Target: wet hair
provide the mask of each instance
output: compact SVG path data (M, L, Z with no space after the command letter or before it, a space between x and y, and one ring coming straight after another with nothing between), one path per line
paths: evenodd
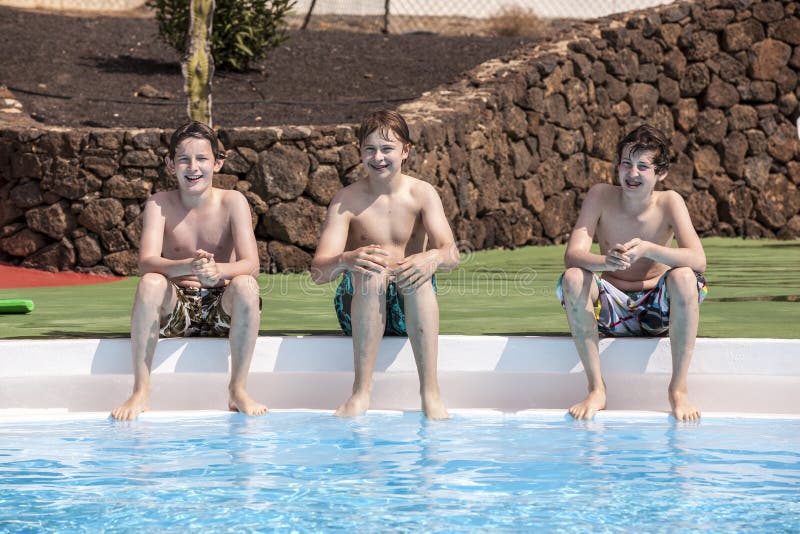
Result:
M212 128L203 123L195 121L191 121L177 128L172 135L170 140L169 151L169 157L174 160L178 145L185 139L189 138L204 139L210 143L215 159L224 159L225 155L216 134Z
M629 147L632 154L644 151L654 152L653 161L654 170L657 175L663 174L669 170L669 144L665 135L658 129L646 124L637 128L629 133L620 140L617 146L617 165L621 162L623 152Z
M357 133L359 146L363 145L367 137L373 132L377 130L384 139L388 138L388 132L394 133L397 139L405 145L412 145L410 137L408 125L402 116L398 112L391 110L381 110L372 113L363 119Z

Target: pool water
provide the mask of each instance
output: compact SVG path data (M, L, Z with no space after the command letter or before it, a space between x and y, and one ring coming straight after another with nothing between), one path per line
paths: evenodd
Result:
M122 423L96 417L21 422L9 419L0 423L0 532L73 531L337 531L379 532L554 531L599 532L800 531L800 419L705 418L699 423L678 423L665 416L602 415L590 422L577 422L558 414L459 414L447 422L426 422L419 413L377 413L346 421L321 412L277 412L258 419L230 413L189 414L177 416L144 415L136 422Z

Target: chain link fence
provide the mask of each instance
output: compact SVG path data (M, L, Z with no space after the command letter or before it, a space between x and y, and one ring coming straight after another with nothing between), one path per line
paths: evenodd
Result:
M295 25L312 29L325 29L350 25L352 29L363 31L380 31L386 33L434 32L439 33L472 34L501 33L517 31L525 32L525 25L535 24L536 19L568 18L579 19L590 19L626 11L671 3L673 0L297 0L294 7Z

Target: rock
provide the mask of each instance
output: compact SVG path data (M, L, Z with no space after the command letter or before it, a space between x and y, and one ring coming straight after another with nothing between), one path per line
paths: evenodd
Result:
M54 239L59 240L65 236L65 234L73 229L75 225L74 218L65 201L50 206L31 209L26 213L26 220L29 228L46 235Z
M267 203L262 200L258 195L251 191L245 191L243 194L247 200L253 212L258 215L263 215L268 211L268 207Z
M647 84L635 83L629 88L629 99L633 112L640 117L649 117L653 114L657 104L659 96L659 92L651 85Z
M736 87L731 84L725 82L716 76L713 76L711 81L706 91L705 100L707 106L718 108L729 108L739 102L740 96Z
M437 192L442 202L444 212L448 221L455 221L459 214L459 209L458 202L451 186L446 182L436 188Z
M519 140L525 138L527 131L527 119L523 110L515 106L506 110L503 115L503 128L512 140ZM437 145L428 148L428 150L433 150ZM444 140L442 139L442 145Z
M22 153L20 154L16 154L11 159L11 176L14 178L31 178L38 179L42 177L42 164L36 154L28 153Z
M698 19L701 27L707 30L717 31L724 30L735 17L735 11L731 9L713 9L700 12Z
M130 248L129 244L125 238L123 232L117 228L111 228L100 232L101 241L106 250L110 252L117 252L122 250L126 250Z
M663 75L659 75L657 79L659 96L662 101L671 104L676 104L680 99L680 87L678 81Z
M694 153L693 160L695 176L706 178L713 176L719 168L720 164L720 158L718 152L712 147L707 145L701 147Z
M138 274L138 254L131 250L124 250L119 252L115 252L107 255L103 258L103 263L115 273L115 274L125 276L133 276Z
M734 187L725 195L724 199L718 202L719 209L718 210L720 219L731 224L737 228L741 228L745 221L751 217L754 205L753 196L750 190L746 187Z
M274 262L277 272L289 272L296 273L308 271L311 267L312 255L296 246L278 241L270 241L268 244L268 253L272 262Z
M248 176L248 180L253 184L252 190L264 199L277 198L288 200L294 199L301 195L308 183L309 161L307 154L292 146L279 144L266 151L260 152L257 164L253 167Z
M756 110L752 107L747 105L733 105L728 113L728 122L730 130L744 130L757 127L758 123L758 118Z
M755 207L756 219L770 229L778 230L784 226L789 218L793 217L800 209L800 193L795 185L790 182L782 175L771 175L767 183L757 195Z
M551 196L563 190L565 185L562 161L559 155L554 155L542 162L538 168L534 170L534 175L539 178L543 194L547 197ZM483 196L483 189L479 192Z
M686 70L687 62L686 58L680 50L676 48L671 48L664 56L663 64L664 72L667 76L678 81L682 79Z
M708 31L694 31L688 33L683 39L679 39L679 44L685 49L686 57L691 61L704 61L709 59L719 52L719 45L716 33Z
M751 219L747 219L742 226L742 236L746 238L757 239L761 238L774 239L775 235L772 231L766 228L756 221Z
M120 160L120 166L152 168L159 168L162 164L162 159L151 150L132 150L125 153Z
M792 240L796 239L800 239L800 215L795 215L778 231L777 236L779 239Z
M523 177L527 174L533 163L533 157L525 142L520 141L511 144L511 152L514 165L513 167L515 177Z
M30 229L26 228L13 235L0 239L0 250L13 256L26 257L32 254L46 245L48 240L45 236Z
M563 165L565 182L569 185L579 190L586 191L592 183L591 179L587 174L587 165L585 153L580 152L571 156Z
M296 201L280 203L271 207L263 218L263 223L259 227L261 237L273 237L288 243L307 248L312 249L316 246L324 219L326 210L303 197L299 197Z
M754 157L746 158L745 163L744 177L749 187L758 191L765 185L768 179L772 161L768 156L764 155Z
M113 175L117 171L118 167L117 163L113 157L85 156L82 161L83 167L97 176L101 178L107 178Z
M717 214L716 203L712 195L707 191L696 191L689 195L686 201L687 208L696 231L701 233L711 230L717 222Z
M248 173L252 167L252 163L239 152L241 151L233 150L228 150L222 167L220 172L235 175L241 174L243 175Z
M103 191L105 196L123 199L147 199L150 195L153 186L152 182L141 179L129 179L122 175L114 175L103 184Z
M20 217L24 214L20 209L13 205L13 204L10 200L6 200L0 199L0 226L4 226Z
M697 127L697 140L702 143L715 144L722 142L727 131L728 122L723 111L716 109L707 109L699 113Z
M9 198L14 205L19 208L24 210L41 204L43 200L42 192L38 182L30 181L16 186L9 192Z
M798 152L800 145L798 138L800 134L796 128L789 124L783 123L777 129L774 133L767 138L767 152L775 159L782 162L788 162L792 160Z
M755 3L752 8L753 16L756 20L763 22L773 22L782 19L784 16L784 12L783 3L779 1L768 1L766 2L761 2Z
M29 256L20 264L23 267L51 271L56 271L69 270L75 266L76 260L74 247L68 239L64 238L59 242L49 245Z
M697 125L699 112L697 101L694 99L682 99L676 107L677 114L676 119L676 125L683 131L687 133L691 132L695 127Z
M213 177L213 186L220 189L229 190L234 190L238 181L238 176L229 174L219 173L215 173Z
M778 22L771 28L773 29L771 37L792 45L796 46L800 45L800 18L795 17L787 18Z
M545 209L538 215L543 226L544 235L551 238L555 238L571 231L573 225L577 217L577 211L575 207L576 194L573 191L569 190L557 194L549 198L545 203Z
M594 146L594 155L599 157L608 161L615 161L617 157L616 150L617 143L622 136L622 130L615 118L601 119L595 128L596 135Z
M537 177L534 177L523 181L522 199L524 206L531 210L537 214L541 213L545 207L544 195L541 188L540 181Z
M305 192L318 203L324 206L328 206L336 193L343 187L337 170L334 166L326 165L320 165L315 171L311 173Z
M723 143L723 165L726 172L736 178L742 178L744 174L745 157L747 152L748 147L747 138L742 132L735 131L727 136Z
M790 46L780 41L772 39L767 39L753 45L750 55L750 73L753 78L760 80L772 80L776 78L781 67L786 66L791 56L792 50Z
M584 145L584 141L580 131L559 129L557 130L556 147L559 153L565 156L568 156L582 150Z
M102 186L102 181L87 171L79 168L77 160L73 160L57 157L54 162L52 172L45 175L41 182L42 191L50 191L55 193L62 197L74 200L79 199L89 193L99 190Z
M111 198L103 198L88 203L81 212L79 216L78 221L81 225L98 234L105 230L113 228L123 220L124 216L124 209L122 205L118 200Z
M731 52L746 50L750 49L754 43L758 42L764 39L765 35L762 25L752 19L747 19L745 21L734 23L726 27L723 33L722 41L723 47L726 51Z
M141 86L133 93L135 97L146 99L152 99L167 100L171 99L173 95L167 91L161 91L152 86L148 84L145 84Z
M679 79L679 84L682 97L694 97L700 95L706 88L710 81L710 75L707 66L703 63L692 63L687 67L683 77Z
M86 267L90 267L95 265L101 261L103 256L99 243L93 237L85 236L75 240L74 246L77 252L77 261L79 266Z
M667 176L662 183L666 189L674 190L686 198L694 189L692 180L694 165L692 160L684 152L679 152L675 160L671 165Z

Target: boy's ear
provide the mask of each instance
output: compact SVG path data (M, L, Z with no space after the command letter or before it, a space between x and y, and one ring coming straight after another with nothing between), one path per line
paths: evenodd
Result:
M401 155L402 159L404 160L409 156L410 152L411 145L407 143L403 145L403 149Z
M661 182L662 181L667 177L668 173L668 171L666 171L661 174L656 176L657 182Z
M214 167L214 173L219 172L221 168L224 164L224 158L215 158Z
M164 160L167 170L169 174L175 174L175 168L174 161L169 157L171 156L168 155L164 156Z

